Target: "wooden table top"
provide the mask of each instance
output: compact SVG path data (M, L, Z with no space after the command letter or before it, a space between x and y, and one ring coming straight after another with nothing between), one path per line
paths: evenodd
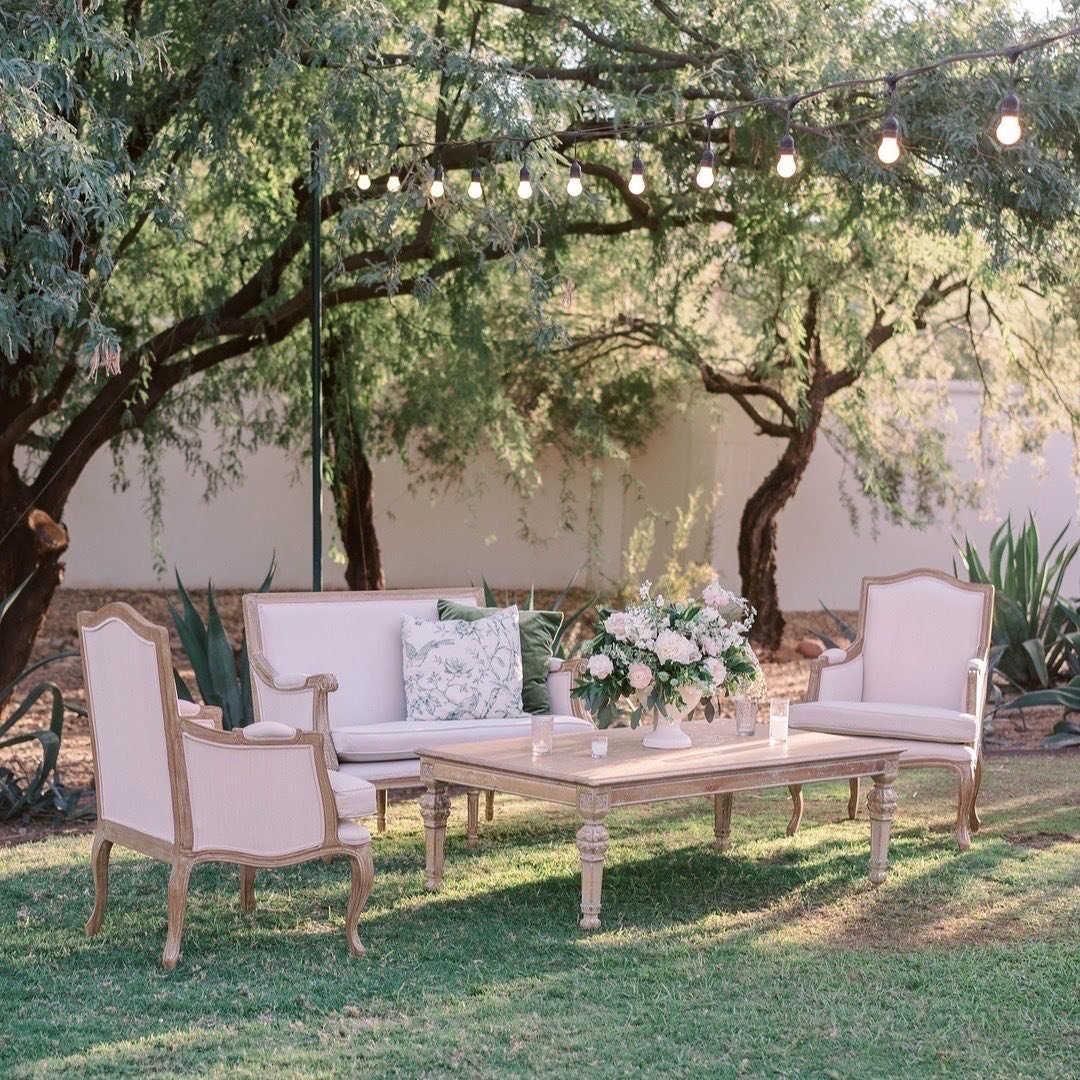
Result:
M534 758L529 737L451 744L417 751L423 762L446 762L546 780L588 786L600 786L716 773L764 770L834 761L897 756L905 749L905 744L885 739L791 730L787 743L770 746L765 725L759 724L756 736L735 736L733 719L722 718L710 723L701 720L682 725L694 743L689 749L669 750L648 749L642 745L643 729L618 728L595 734L608 734L608 757L592 758L591 744L594 733L554 735L552 754Z

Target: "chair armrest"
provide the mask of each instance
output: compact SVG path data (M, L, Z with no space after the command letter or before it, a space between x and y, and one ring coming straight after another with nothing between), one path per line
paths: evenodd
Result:
M585 661L581 659L566 660L553 657L549 662L549 669L547 679L547 686L551 702L551 713L559 715L574 716L580 719L590 719L587 714L582 699L572 696L572 692L585 666Z
M328 770L338 770L338 761L330 731L328 712L328 694L337 690L339 685L336 676L331 673L305 674L282 674L276 671L263 653L254 653L249 662L258 684L252 687L257 700L262 693L295 695L311 694L310 729L324 736L323 752Z
M189 803L193 850L218 850L270 857L317 849L337 842L337 810L323 755L323 739L318 733L287 730L287 726L267 722L232 731L212 731L189 719L178 721L187 799ZM252 739L251 728L259 729Z
M858 640L846 651L839 649L829 649L812 662L806 697L806 701L861 701L863 674L862 641Z
M975 657L968 661L965 689L964 711L969 713L975 717L981 733L981 720L985 705L989 679L988 657Z
M223 714L221 708L215 706L203 705L177 698L177 712L182 718L194 721L210 729L223 730Z

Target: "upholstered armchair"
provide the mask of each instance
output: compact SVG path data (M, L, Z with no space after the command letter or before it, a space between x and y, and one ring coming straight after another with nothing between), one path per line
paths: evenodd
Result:
M110 851L115 843L172 864L168 890L168 928L162 963L175 968L180 952L189 876L199 862L227 862L239 865L241 906L247 913L255 909L255 869L282 866L322 857L345 856L353 866L345 934L352 954L364 953L356 925L374 879L369 833L355 819L375 812L375 789L366 781L327 770L323 735L270 721L227 732L221 729L221 710L176 700L167 629L147 622L127 604L115 603L78 617L96 783L98 819L91 853L96 901L85 931L94 936L102 926L107 900Z
M906 748L899 761L902 768L943 767L958 775L957 841L962 851L970 847L970 834L980 827L976 801L982 777L981 733L989 671L988 657L993 607L993 586L965 583L938 571L923 569L889 577L863 579L857 639L846 651L832 648L812 663L806 702L790 707L791 728L833 733L883 737L904 742ZM795 807L788 833L796 832L802 812L801 788L792 788ZM851 780L848 817L856 817L859 800L859 779Z

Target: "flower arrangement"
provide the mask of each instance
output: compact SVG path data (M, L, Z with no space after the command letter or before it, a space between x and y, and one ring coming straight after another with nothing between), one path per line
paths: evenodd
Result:
M621 713L623 701L636 697L636 705L630 713L630 726L637 728L644 710L662 709L699 696L705 701L705 717L711 721L716 713L716 700L726 693L753 693L764 676L747 638L755 613L746 600L724 589L715 578L697 598L671 604L661 595L652 596L652 583L646 580L639 588L639 602L627 606L623 611L600 608L601 621L595 626L596 636L583 646L587 664L573 694L582 698L600 727L606 727Z

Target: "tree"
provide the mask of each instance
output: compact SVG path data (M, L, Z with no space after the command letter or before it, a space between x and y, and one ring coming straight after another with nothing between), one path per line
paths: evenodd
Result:
M251 439L272 436L272 415L243 412L246 393L264 384L267 358L290 346L310 307L304 253L311 204L306 163L313 138L323 147L316 167L327 191L317 209L327 235L325 310L426 304L458 280L514 271L540 292L556 292L581 241L603 239L611 260L628 236L648 234L657 253L681 227L726 223L754 235L761 206L784 198L769 166L787 92L833 75L1021 35L997 4L948 4L908 17L855 0L822 9L810 0L773 9L689 4L683 14L658 1L635 8L605 0L576 5L573 13L529 0L485 0L469 5L324 0L106 3L10 0L0 12L0 345L7 360L0 387L0 595L27 581L5 622L0 681L22 665L61 574L64 506L81 473L98 448L139 442L149 461L165 446L176 446L204 468L211 488L235 475ZM1024 115L1042 135L1006 160L981 135L1002 91L1000 72L941 72L904 92L914 167L890 173L899 200L925 223L978 230L1004 259L1018 242L1041 251L1067 241L1075 212L1076 70L1051 51L1025 58ZM821 175L851 204L886 182L865 152L884 103L857 89L805 104L793 125L807 175ZM625 118L698 116L709 101L751 100L764 91L778 96L769 106L746 114L717 143L720 194L703 197L683 180L707 133L699 119L660 130L647 139L649 191L632 195L624 178L629 147L611 129ZM410 167L404 194L388 195L385 151L369 191L360 194L342 178L345 155L392 144L394 163ZM488 174L489 200L477 209L453 182L448 200L428 200L424 183L437 161L454 181L480 160ZM578 150L590 195L568 209L560 192L568 157ZM204 413L217 421L225 439L219 459L200 458L195 421ZM539 197L520 204L510 185L526 152ZM493 131L536 140L528 144L493 138ZM109 377L86 380L97 359Z

